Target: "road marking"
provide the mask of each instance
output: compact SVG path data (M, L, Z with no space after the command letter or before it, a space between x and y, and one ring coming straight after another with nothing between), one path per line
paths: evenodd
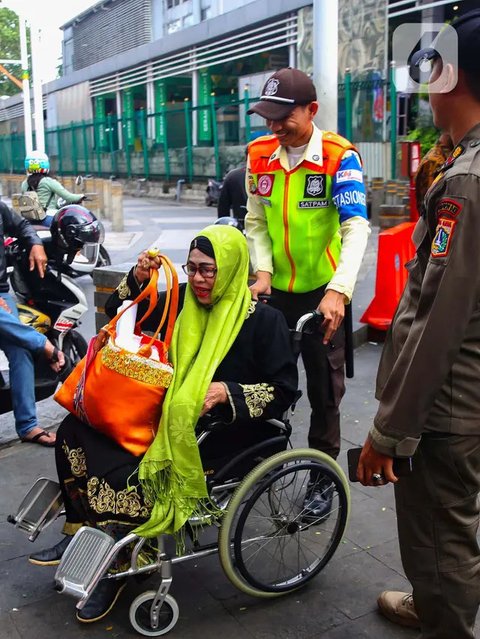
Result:
M143 236L143 232L139 231L135 232L110 232L106 231L104 245L107 250L126 250L130 248Z
M179 224L177 225L186 224L198 224L200 225L205 224L214 223L217 217L211 216L189 216L187 217L155 217L151 218L153 222L160 224Z
M172 250L182 250L187 251L191 241L202 229L203 227L199 225L198 229L169 229L163 230L149 248L155 247L160 249L168 255L168 252Z

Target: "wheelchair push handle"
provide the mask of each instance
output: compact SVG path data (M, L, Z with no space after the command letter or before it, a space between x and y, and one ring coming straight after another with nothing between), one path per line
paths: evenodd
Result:
M292 346L295 356L299 355L301 351L301 345L302 337L304 332L314 332L316 328L321 324L324 318L323 314L315 310L302 315L298 320L294 331L292 331ZM307 326L312 322L315 324L313 330L306 330Z

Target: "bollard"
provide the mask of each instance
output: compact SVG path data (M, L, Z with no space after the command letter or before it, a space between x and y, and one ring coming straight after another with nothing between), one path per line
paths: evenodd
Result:
M123 232L124 228L123 203L123 189L120 183L111 182L112 222L112 230L116 232Z
M372 178L371 187L371 216L370 221L373 226L378 226L379 222L380 208L383 203L384 205L385 195L385 187L383 178Z
M398 205L385 204L380 206L379 223L381 231L385 229L390 228L409 221L409 214L407 213L405 205Z
M112 221L112 191L111 189L112 185L112 181L108 179L104 179L102 187L103 196L104 210L105 218Z
M181 195L182 191L182 187L185 182L185 179L178 179L176 185L176 202L179 203L180 203Z
M118 265L95 268L93 272L93 282L95 287L94 296L94 302L96 309L95 317L96 331L98 332L109 320L105 313L105 303L118 285L124 276L135 263L123 263Z

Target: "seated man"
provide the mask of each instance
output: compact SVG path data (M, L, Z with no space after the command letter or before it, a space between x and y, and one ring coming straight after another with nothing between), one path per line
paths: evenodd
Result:
M21 440L51 447L55 446L55 434L47 432L38 426L35 403L35 384L33 358L32 354L43 352L55 372L59 372L65 363L64 355L54 347L45 336L20 322L15 302L10 295L4 244L5 235L15 236L29 248L30 271L36 268L43 279L47 265L47 257L43 248L42 242L28 221L18 216L4 203L0 201L0 350L4 351L9 362L10 384L16 431Z
M163 533L178 534L186 522L202 505L209 503L203 467L195 437L195 428L199 417L218 410L228 424L225 445L231 446L242 428L250 441L268 418L280 418L296 398L298 378L295 358L291 349L289 331L281 312L252 300L248 284L249 257L245 238L236 228L212 225L208 227L192 241L184 269L189 278L181 293L181 311L176 322L169 355L174 368L174 376L164 400L160 425L154 441L143 458L136 457L105 436L85 425L71 414L64 420L57 433L56 462L66 510L65 538L54 547L30 556L30 561L38 565L53 565L58 563L73 534L85 523L106 530L113 536L122 536L133 527L140 536L153 537ZM150 276L150 269L159 267L159 258L142 252L136 266L129 272L105 306L111 317L124 299L134 299ZM77 617L82 623L100 620L111 610L125 584L124 580L103 579ZM151 328L157 327L163 304L161 295L159 306L149 320ZM143 314L141 304L137 314Z

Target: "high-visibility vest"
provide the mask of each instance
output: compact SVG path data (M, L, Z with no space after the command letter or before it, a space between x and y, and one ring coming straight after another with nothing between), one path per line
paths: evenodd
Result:
M249 152L251 179L250 192L259 197L264 208L269 234L272 244L273 270L272 285L279 290L298 293L311 291L329 282L336 270L341 248L340 225L338 211L332 200L332 179L339 167L343 155L348 149L356 150L354 146L344 138L332 132L324 132L322 138L323 164L305 160L290 171L285 171L278 158L269 160L279 146L278 140L272 135L258 138L249 145Z

